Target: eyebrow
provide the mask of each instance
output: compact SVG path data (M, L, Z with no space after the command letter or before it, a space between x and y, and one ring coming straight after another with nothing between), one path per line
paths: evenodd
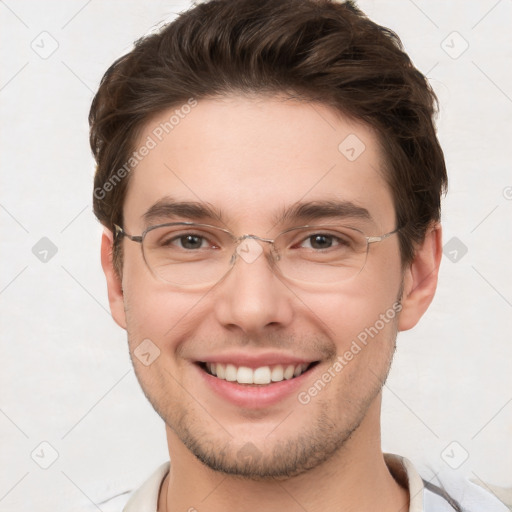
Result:
M318 200L320 201L302 202L296 203L289 207L283 208L273 219L274 225L296 222L305 223L321 219L344 219L351 218L371 221L373 220L368 210L349 201L327 200ZM165 220L175 218L187 219L191 221L208 220L214 219L223 223L222 212L211 205L203 202L177 201L167 195L155 203L144 213L142 217L147 226L158 220Z
M296 203L289 207L283 209L281 213L274 218L275 224L282 224L292 221L304 223L325 218L340 219L352 218L370 221L373 220L368 210L349 201L327 200L319 200L321 201L303 202Z
M214 219L222 221L222 215L220 211L216 209L211 205L201 202L177 201L170 197L166 196L155 203L144 213L142 217L147 226L158 219L184 218L193 221L208 219Z

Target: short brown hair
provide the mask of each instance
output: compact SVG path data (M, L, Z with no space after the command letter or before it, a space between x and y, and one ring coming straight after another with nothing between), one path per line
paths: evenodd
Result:
M399 234L402 260L404 264L413 260L415 243L422 242L429 224L440 219L441 196L448 185L444 157L436 135L433 119L437 108L437 99L426 78L414 67L394 32L371 21L351 2L338 3L330 0L209 0L183 13L157 33L138 40L133 50L113 63L104 75L89 114L91 148L97 163L93 203L94 212L103 225L113 230L114 223L123 226L122 210L129 177L126 167L141 129L156 113L186 103L191 97L197 100L236 93L275 95L285 94L298 99L323 103L342 114L366 123L377 132L386 158L385 176L392 192L398 225L404 227ZM118 250L114 249L114 260L119 263Z

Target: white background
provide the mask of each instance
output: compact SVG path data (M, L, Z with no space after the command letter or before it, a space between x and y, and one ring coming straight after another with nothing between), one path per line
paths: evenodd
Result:
M0 306L1 321L0 422L1 446L0 511L110 510L107 505L91 505L138 486L168 456L163 424L139 389L129 359L125 335L111 320L99 257L100 228L91 209L93 162L88 144L88 110L101 76L114 59L129 51L133 41L189 5L185 2L154 2L82 0L40 2L0 0L1 46L1 146L0 221L1 225ZM358 3L372 19L397 31L416 66L428 76L440 99L439 135L447 160L451 185L443 209L444 243L456 237L443 260L438 293L431 308L418 327L400 335L393 370L384 392L383 449L407 456L422 468L425 476L456 474L495 486L512 487L512 240L512 65L512 0L452 1L367 1ZM42 263L31 250L45 236L55 244L58 253ZM37 465L51 462L52 449L59 455L47 470ZM51 56L40 54L59 46Z

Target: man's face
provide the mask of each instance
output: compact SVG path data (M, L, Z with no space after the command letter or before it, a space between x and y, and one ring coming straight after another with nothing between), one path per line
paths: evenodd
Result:
M381 388L391 362L397 329L397 305L403 280L397 235L371 245L364 269L350 280L316 285L289 281L271 270L267 251L250 263L239 256L231 271L218 284L204 288L177 288L158 279L146 267L140 245L125 238L122 283L125 310L113 315L126 328L135 371L146 396L166 423L173 443L182 443L210 468L254 478L297 475L326 461L343 446L358 427L377 432ZM151 219L151 224L189 220L227 228L236 235L252 234L271 239L284 230L307 223L302 219L281 215L299 203L338 202L365 209L369 215L325 215L310 221L319 224L345 224L361 229L366 235L381 235L396 229L392 196L383 177L383 158L374 133L363 125L340 118L326 106L265 98L251 99L235 96L216 100L201 100L134 169L124 206L124 230L137 236L149 226L143 215L158 202L196 203L222 213L222 222L213 217L190 218L163 214ZM305 365L310 367L300 376L268 384L238 384L209 374L206 363L255 368ZM136 348L148 338L160 351L159 357L147 367L133 354ZM170 120L173 108L148 122L138 141L141 146L160 123Z

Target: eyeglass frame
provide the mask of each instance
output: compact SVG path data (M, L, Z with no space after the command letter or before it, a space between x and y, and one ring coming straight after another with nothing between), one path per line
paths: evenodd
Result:
M248 234L237 236L227 229L217 226L207 224L185 221L160 224L149 226L139 235L131 235L125 231L122 227L114 223L114 243L122 237L125 237L134 242L141 244L142 256L147 267L154 276L158 277L147 261L143 246L144 238L149 232L159 228L170 226L196 226L204 228L211 228L222 231L231 237L235 246L239 246L245 239L251 239L266 243L271 245L274 252L278 253L275 247L275 240L282 235L294 230L309 228L327 228L327 226L306 225L289 228L281 232L273 239L264 238L256 235ZM377 243L382 241L399 232L404 226L400 226L389 232L381 235L372 236L368 236L360 229L344 225L343 226L358 232L362 234L366 241L366 256L368 255L370 244ZM219 278L219 282L229 272L235 263L237 250L235 249L231 258L230 267L223 276ZM366 267L366 258L362 268L354 275L358 275ZM171 284L169 281L159 278L162 281ZM279 260L272 256L274 263Z

